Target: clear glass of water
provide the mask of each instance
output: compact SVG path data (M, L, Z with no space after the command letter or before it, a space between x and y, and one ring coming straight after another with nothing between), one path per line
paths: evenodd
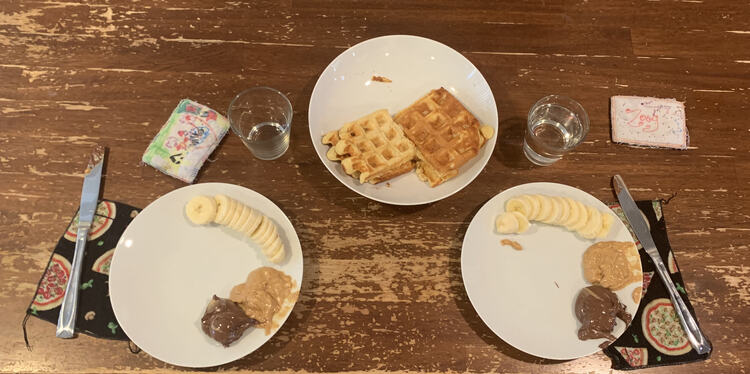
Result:
M524 140L523 151L527 158L536 165L547 166L559 160L565 154L581 143L589 131L589 121L587 113L579 103L565 96L551 95L543 98L534 104L529 112Z
M264 160L272 160L278 158L284 154L289 146L291 124L293 111L291 104L287 97L278 90L268 87L254 87L240 93L231 101L227 114L232 131L238 136L255 157Z

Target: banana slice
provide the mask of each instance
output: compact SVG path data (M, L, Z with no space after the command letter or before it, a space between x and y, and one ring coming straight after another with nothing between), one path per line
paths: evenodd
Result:
M569 231L571 228L578 220L581 214L579 207L575 200L570 198L566 197L564 199L569 207L569 214L567 219L562 225L566 227Z
M538 215L535 220L545 222L550 219L553 214L553 208L551 200L547 196L543 195L535 195L540 203L540 211Z
M285 250L282 242L279 239L278 245L277 243L278 249L275 248L271 251L276 251L274 252L276 253L269 257L270 261L277 264L281 263L286 256L285 255Z
M535 220L538 215L540 210L540 206L539 201L533 198L533 196L529 195L522 195L518 197L528 202L531 207L531 209L529 213L530 214L525 217L529 220Z
M267 236L268 237L265 237L263 241L258 243L263 249L269 249L269 248L272 243L278 236L277 229L275 225L271 223L271 225L270 223L271 229Z
M238 230L248 237L251 237L254 232L258 227L262 220L263 216L256 210L252 210L251 214L246 223Z
M587 206L578 201L575 201L576 205L578 206L579 214L578 220L567 229L574 231L579 231L585 227L589 219L589 212Z
M219 223L223 225L229 225L231 221L235 218L236 212L237 214L240 209L241 211L241 206L242 204L235 200L231 198L229 198L228 208L226 217L220 222Z
M614 219L610 213L602 213L601 217L602 223L602 227L596 237L599 238L603 238L607 236L611 228Z
M517 220L518 224L518 228L515 233L522 233L528 230L530 226L530 224L527 218L522 214L516 211L512 212L512 213L515 217Z
M512 198L507 201L505 207L506 212L518 212L527 218L529 216L532 209L530 203L527 202L527 200L516 197L517 198Z
M232 224L230 224L230 228L231 228L236 231L240 232L242 227L250 217L252 212L251 208L243 204L241 212L238 214L239 216L238 220Z
M541 220L543 222L549 224L555 224L561 212L562 208L557 200L553 197L545 196L546 200L548 200L551 207L551 212L548 216Z
M570 214L570 207L567 201L562 197L556 196L552 198L557 201L561 208L560 213L554 223L554 224L562 226L567 220Z
M229 210L231 207L231 199L225 195L216 195L214 198L216 202L217 206L217 213L215 219L214 217L214 222L219 223L223 222L229 214Z
M267 217L263 216L261 222L256 230L251 236L250 238L257 243L260 242L260 239L265 237L270 230L271 230L270 226L271 226L269 221Z
M229 217L226 221L225 225L230 227L231 228L237 225L237 223L241 217L242 214L245 208L245 205L235 200L236 207L232 213L231 217Z
M269 220L269 229L266 234L266 235L260 238L257 242L261 247L262 248L264 248L273 241L274 237L278 235L277 234L275 226Z
M581 236L587 239L591 239L595 238L597 234L601 231L602 225L601 213L597 209L587 205L588 216L589 214L588 220L584 228L580 229L578 232Z
M262 248L263 253L269 258L270 258L276 255L278 250L282 249L279 245L281 242L280 236L276 235L269 245Z
M203 225L211 222L215 219L217 212L217 204L214 198L206 196L195 196L185 205L185 212L189 220L193 223L199 225Z
M511 212L505 212L497 217L496 222L496 229L498 233L505 234L516 233L519 229L519 223L515 215Z

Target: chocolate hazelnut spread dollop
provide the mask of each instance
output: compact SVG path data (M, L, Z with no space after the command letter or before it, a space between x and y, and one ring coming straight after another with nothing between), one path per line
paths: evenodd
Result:
M215 294L209 303L201 320L202 329L207 335L223 345L227 347L242 336L245 330L253 326L258 324L258 321L247 316L241 308L234 302L228 299L219 298Z
M611 341L616 340L611 333L616 323L615 317L619 318L627 324L631 321L631 315L627 313L625 307L613 292L608 289L597 285L582 288L578 295L575 304L575 315L582 324L578 332L579 339L586 340L600 338L605 338Z

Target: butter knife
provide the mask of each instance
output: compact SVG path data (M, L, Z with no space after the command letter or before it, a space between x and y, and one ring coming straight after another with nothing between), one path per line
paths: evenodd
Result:
M85 173L81 196L76 240L72 266L59 315L56 332L56 336L60 338L72 338L74 334L76 318L77 304L81 269L88 235L97 207L103 164L106 148L97 145L92 153Z
M629 222L636 236L641 243L645 251L651 258L656 267L656 271L665 285L677 315L690 343L698 354L702 354L709 353L712 349L710 344L701 331L678 292L656 247L645 220L635 202L629 192L623 180L618 174L613 177L613 186L623 211Z

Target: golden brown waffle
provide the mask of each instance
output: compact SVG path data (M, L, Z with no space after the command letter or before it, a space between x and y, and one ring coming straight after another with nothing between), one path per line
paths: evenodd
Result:
M459 168L478 154L480 147L484 144L485 138L480 131L479 121L452 95L442 87L431 92L397 114L394 119L398 124L402 126L406 135L416 146L418 159L417 166L417 173L421 180L428 181L432 188L457 175Z
M331 160L339 160L347 174L358 177L361 183L369 182L375 184L408 172L414 168L415 149L414 144L404 135L403 131L393 120L387 110L382 109L349 123L345 124L341 129L329 132L323 136L322 143L332 145L326 156Z

